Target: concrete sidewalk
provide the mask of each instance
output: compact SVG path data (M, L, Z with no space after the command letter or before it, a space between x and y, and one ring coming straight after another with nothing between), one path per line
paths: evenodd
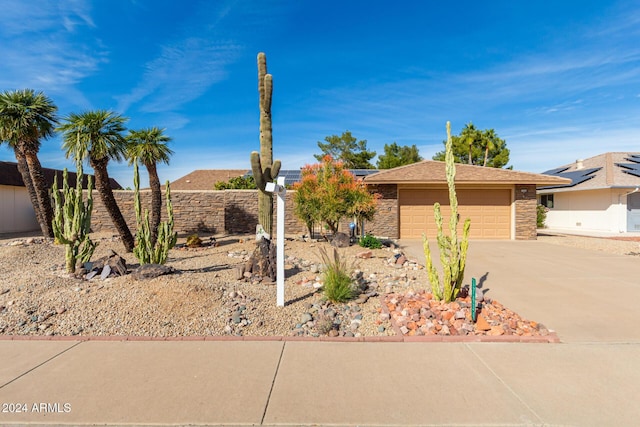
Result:
M640 408L635 402L640 393L640 337L633 314L640 299L640 260L634 257L615 256L536 242L472 242L467 277L486 275L482 285L492 297L525 316L558 331L562 344L476 343L350 343L273 341L163 342L91 341L0 341L0 425L417 425L522 426L526 425L637 426ZM405 242L412 251L419 249L418 242Z

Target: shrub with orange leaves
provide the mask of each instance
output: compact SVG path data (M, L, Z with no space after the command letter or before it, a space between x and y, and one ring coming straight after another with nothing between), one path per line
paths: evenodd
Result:
M296 191L294 198L295 206L294 211L297 217L303 221L311 234L314 224L325 223L333 234L337 233L341 218L352 217L359 221L373 219L380 195L370 193L362 180L357 180L355 176L345 168L342 162L334 161L330 155L325 155L320 164L306 165L301 172L301 181L292 186Z

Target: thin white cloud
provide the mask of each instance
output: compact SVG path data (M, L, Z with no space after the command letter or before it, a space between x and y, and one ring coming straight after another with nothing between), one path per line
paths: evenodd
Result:
M237 8L234 1L212 3L206 2L196 5L196 9L190 19L174 30L175 38L158 46L158 55L146 63L140 81L130 92L114 97L118 102L118 110L125 112L134 106L144 113L176 112L185 104L201 96L214 85L227 77L227 68L238 56L241 46L234 41L219 35L226 34L224 27L226 19ZM192 35L199 34L198 38Z
M226 77L225 67L236 58L239 47L232 42L222 42L199 38L188 38L176 44L162 47L160 54L157 58L147 64L145 72L140 83L128 94L116 97L119 111L127 111L132 105L140 103L140 110L146 112L160 112L177 110L182 105L199 97L213 85Z
M0 32L5 40L0 46L3 71L0 75L0 86L9 89L20 89L26 87L43 90L49 94L61 94L66 97L73 96L74 101L86 106L87 100L81 93L74 89L74 85L97 70L100 64L107 60L107 53L90 37L80 44L72 33L82 28L93 28L94 24L90 16L90 9L87 3L78 1L52 2L45 1L27 2L16 0L8 0L2 4L3 9L0 15Z
M72 33L78 26L95 26L90 14L90 6L88 2L79 0L51 1L36 0L32 1L14 0L3 0L2 5L2 12L0 16L0 34L7 36L16 36L45 31L56 31L62 28Z

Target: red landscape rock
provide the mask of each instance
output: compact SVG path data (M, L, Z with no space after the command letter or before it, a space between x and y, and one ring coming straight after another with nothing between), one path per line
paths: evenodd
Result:
M491 327L487 321L484 316L481 315L480 314L476 320L475 328L479 331L487 331L491 330Z
M403 294L395 293L383 296L384 305L389 309L389 315L392 325L404 335L410 336L421 335L441 335L462 336L471 333L475 335L498 336L508 335L523 336L544 336L549 334L548 329L534 321L524 320L516 313L506 308L496 300L482 302L475 325L471 320L470 301L469 297L462 298L450 303L435 300L431 293L422 290L416 292L410 291Z

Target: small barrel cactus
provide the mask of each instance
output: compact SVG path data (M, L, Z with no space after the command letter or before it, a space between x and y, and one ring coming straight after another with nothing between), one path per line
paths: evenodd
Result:
M190 248L202 247L202 241L197 234L192 234L187 237L186 242L186 246Z

